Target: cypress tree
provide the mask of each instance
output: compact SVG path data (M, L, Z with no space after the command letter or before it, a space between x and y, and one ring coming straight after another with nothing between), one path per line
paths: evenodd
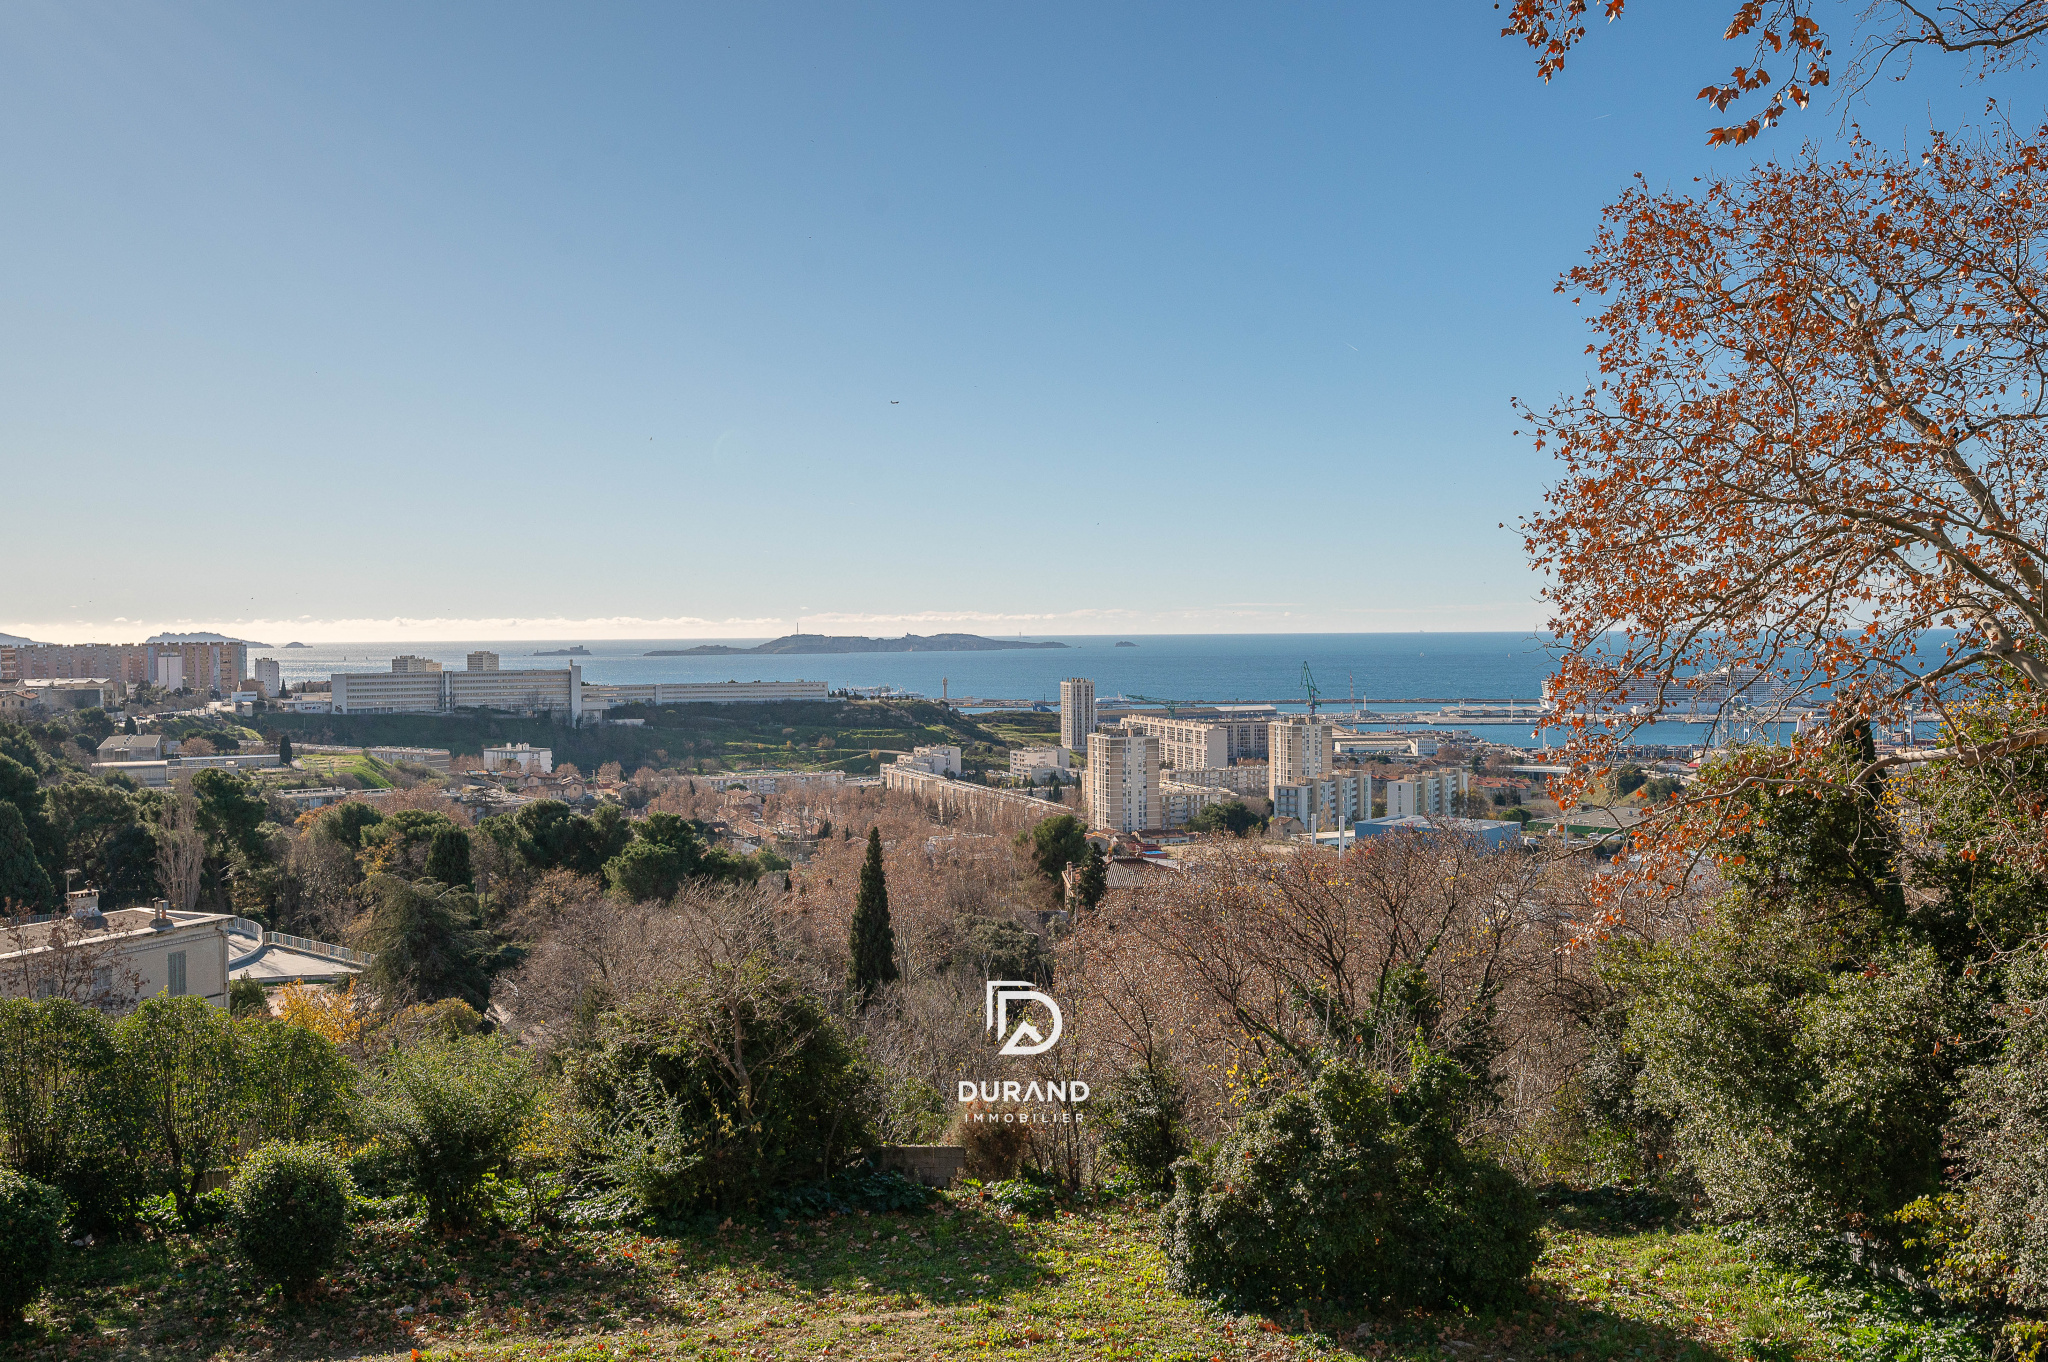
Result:
M279 738L279 745L278 760L280 766L290 766L294 760L292 748L288 734L281 734Z
M1094 909L1107 892L1107 861L1100 847L1091 842L1086 859L1077 878L1076 895L1083 908Z
M890 920L879 828L870 828L866 858L861 871L850 936L851 956L849 986L864 1005L882 986L899 978L893 955L893 931Z

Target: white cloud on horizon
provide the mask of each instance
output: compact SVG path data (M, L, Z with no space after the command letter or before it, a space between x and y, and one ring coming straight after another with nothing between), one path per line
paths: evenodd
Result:
M1505 602L1456 607L1342 607L1290 602L1236 602L1165 610L1098 608L1039 613L936 611L852 613L822 612L801 615L803 631L822 633L978 632L1015 634L1400 632L1423 629L1524 631L1542 627L1542 611L1536 602ZM125 643L164 633L217 633L281 646L292 641L309 643L500 641L575 642L583 641L766 638L793 632L799 618L606 617L374 618L305 618L52 620L0 622L0 632L52 643Z

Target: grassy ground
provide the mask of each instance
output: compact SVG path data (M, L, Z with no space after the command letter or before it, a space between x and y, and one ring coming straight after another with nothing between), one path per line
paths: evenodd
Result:
M295 764L302 771L329 779L337 775L344 774L355 776L369 788L388 788L393 784L392 771L386 764L364 753L301 753L296 755Z
M1891 1358L1965 1362L1977 1355L1969 1340L1918 1321L1899 1302L1868 1293L1829 1293L1760 1265L1723 1236L1619 1218L1597 1200L1555 1208L1546 1253L1526 1302L1505 1313L1369 1319L1337 1308L1237 1316L1171 1291L1150 1212L1120 1209L1011 1220L963 1198L926 1215L855 1216L784 1226L738 1226L675 1240L628 1232L583 1232L547 1241L513 1233L455 1243L432 1238L416 1220L380 1219L361 1224L337 1281L319 1298L295 1304L248 1283L223 1240L187 1238L74 1252L12 1346L16 1357L384 1357L425 1362L457 1357L595 1362L616 1358L935 1357L1217 1359L1366 1357L1434 1362L1638 1362L1789 1362Z

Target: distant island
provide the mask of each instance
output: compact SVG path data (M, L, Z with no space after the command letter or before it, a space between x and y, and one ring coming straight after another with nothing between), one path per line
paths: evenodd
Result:
M575 645L568 648L553 650L537 650L531 656L590 656L589 650L581 645Z
M288 649L303 649L309 646L301 642L294 641L283 646Z
M33 645L33 640L24 637L0 633L0 645L11 646L28 646Z
M1130 641L1117 641L1114 646L1120 648L1132 648L1140 646Z
M712 644L683 649L649 651L645 656L765 655L936 652L963 652L1067 648L1065 643L999 639L961 633L945 633L928 636L908 634L897 640L855 636L789 635L749 648Z
M144 640L145 644L164 645L205 644L240 644L247 647L266 649L273 646L263 642L229 637L221 634L201 632L186 634L161 633Z

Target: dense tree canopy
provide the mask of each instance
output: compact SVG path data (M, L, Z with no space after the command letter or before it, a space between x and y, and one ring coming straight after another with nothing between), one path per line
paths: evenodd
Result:
M2000 687L2010 722L1945 754L1964 766L2005 764L2048 740L2039 700L2048 673L2048 329L2048 176L2038 134L1969 141L1934 135L1922 157L1907 159L1858 141L1845 159L1775 164L1683 194L1637 187L1612 207L1590 258L1563 281L1572 295L1594 301L1598 381L1544 413L1524 412L1564 470L1543 511L1524 523L1531 556L1549 575L1554 627L1566 651L1551 695L1557 721L1576 726L1579 789L1598 778L1621 731L1698 696L1766 718L1796 704L1829 717L1769 770L1750 763L1741 779L1815 777L1850 730L1948 701L1966 684ZM2014 836L1997 850L2039 860L2044 839ZM1728 810L1709 798L1688 805L1708 832Z

